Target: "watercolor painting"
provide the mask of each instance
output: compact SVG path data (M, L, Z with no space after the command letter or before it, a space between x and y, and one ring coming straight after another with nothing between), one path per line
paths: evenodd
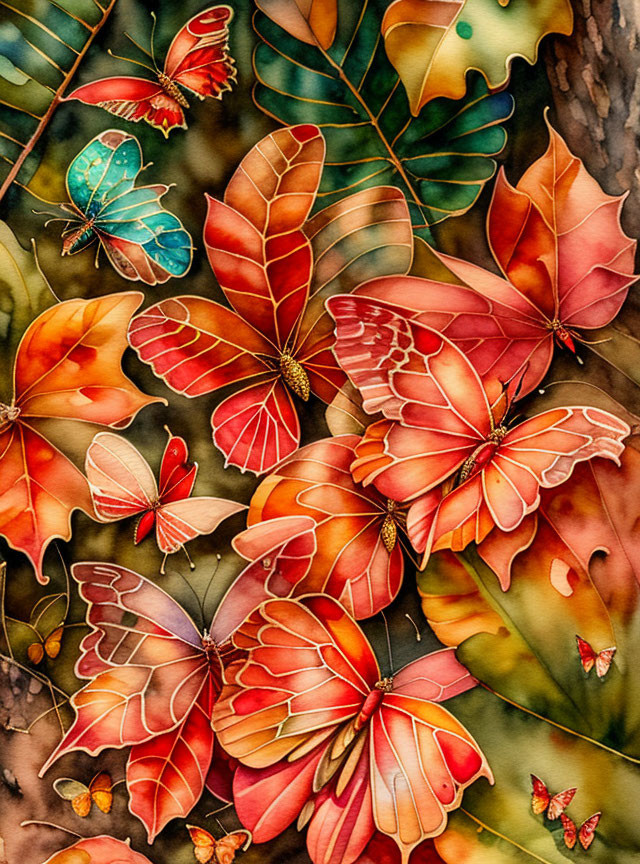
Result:
M208 5L200 0L0 0L0 864L634 864L640 857L640 466L639 139L640 13L634 0L241 0Z

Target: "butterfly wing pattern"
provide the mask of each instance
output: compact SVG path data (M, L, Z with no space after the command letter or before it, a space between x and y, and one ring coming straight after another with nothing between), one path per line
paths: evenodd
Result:
M225 749L242 763L233 782L237 812L258 843L276 834L297 816L311 797L313 801L307 841L312 861L353 861L370 839L376 827L396 840L405 861L417 843L442 831L449 811L458 805L463 789L482 775L491 780L491 773L476 743L439 701L476 685L449 650L415 661L391 679L383 679L372 651L360 628L337 601L323 595L308 595L295 600L269 600L262 604L233 635L233 643L247 656L231 663L225 671L225 685L214 709L214 727ZM278 807L285 786L288 800L282 808ZM347 824L341 805L347 802Z
M160 201L169 189L166 185L135 186L136 177L143 169L142 151L136 138L118 130L106 130L90 141L68 166L66 184L73 217L82 224L64 232L63 255L80 252L97 239L116 271L126 279L142 281L149 285L162 284L172 277L183 277L190 268L193 249L191 237L175 215L164 209Z
M161 130L166 137L175 128L187 128L184 110L189 105L178 84L201 99L207 97L220 99L225 91L230 90L236 76L234 63L228 52L229 25L234 11L227 5L218 5L209 8L192 17L178 32L170 45L162 72L158 69L156 81L132 76L118 76L103 78L76 88L64 101L76 100L85 104L98 106L114 115L133 122L144 120L153 127Z

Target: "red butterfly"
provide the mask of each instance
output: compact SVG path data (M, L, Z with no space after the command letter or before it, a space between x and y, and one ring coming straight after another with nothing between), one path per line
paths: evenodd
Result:
M198 826L186 825L194 846L194 855L199 864L208 864L212 862L216 864L234 864L236 851L240 849L246 850L251 841L251 833L245 830L229 833L219 839L214 838L210 832Z
M377 829L395 840L407 861L413 847L445 830L448 812L459 806L464 789L481 776L493 780L488 764L469 732L439 703L474 687L476 682L455 658L453 649L438 651L410 663L391 678L383 678L369 642L342 606L331 597L315 594L293 599L272 599L261 604L233 635L233 642L243 655L225 667L225 684L214 709L213 724L222 746L241 763L234 777L234 803L239 817L258 843L273 838L299 817L299 826L308 823L307 846L314 864L339 864L356 860Z
M597 812L586 820L577 832L576 826L572 819L563 814L560 816L564 832L564 841L567 848L572 849L575 847L577 837L586 852L594 840L595 830L601 818L601 813Z
M414 548L425 555L439 548L463 549L470 541L481 542L495 524L501 531L513 531L538 507L541 487L552 488L567 480L577 462L601 455L618 463L623 447L621 441L631 433L628 425L610 413L592 407L572 406L548 410L509 429L505 419L509 404L506 394L482 381L466 356L445 336L379 302L355 295L337 295L327 300L327 307L337 322L335 356L363 396L363 409L369 413L382 412L386 419L369 425L356 451L356 458L351 467L356 482L373 483L381 494L397 502L412 502L407 517L407 531ZM436 488L446 480L451 489Z
M551 796L544 782L535 775L531 774L532 790L532 810L534 814L539 815L546 812L547 819L556 820L566 808L573 798L577 790L575 786Z
M168 50L163 70L147 68L157 75L157 81L128 76L104 78L79 87L64 100L77 100L89 105L96 105L119 117L135 122L143 119L153 126L160 129L166 137L174 127L187 128L183 109L190 106L178 85L187 89L201 99L208 97L220 99L224 91L230 90L236 74L232 59L228 54L228 25L234 13L228 5L217 5L207 9L190 19L175 36Z
M588 674L595 665L597 676L602 679L609 670L617 649L616 647L607 648L597 653L593 649L589 643L578 635L576 635L577 644L581 662L586 674Z
M181 438L170 434L161 462L159 482L159 490L148 463L135 447L125 439L112 433L98 433L87 451L85 469L96 514L101 521L111 522L137 515L141 516L135 529L134 542L139 544L155 526L157 546L166 556L177 551L196 536L213 532L222 520L246 508L237 502L211 497L190 497L196 480L197 464L189 462L186 442Z
M84 562L73 565L72 572L83 600L88 604L87 621L91 628L80 644L80 655L74 671L80 679L91 679L70 698L76 713L75 720L41 770L41 777L58 758L72 751L83 751L94 756L106 748L131 747L126 772L131 811L144 823L151 841L171 819L186 816L198 801L206 784L216 795L223 791L218 781L229 778L229 761L216 746L210 720L213 706L221 685L223 648L218 647L229 640L230 631L224 629L225 616L209 631L200 632L190 617L172 597L143 576L116 564Z
M488 242L503 276L455 257L435 253L459 284L411 276L388 276L363 283L355 292L411 310L416 319L442 332L466 354L482 378L498 378L505 381L522 372L519 396L524 396L539 384L551 364L555 343L575 353L575 341L589 344L580 331L597 329L608 324L618 314L636 277L634 270L636 243L620 227L620 213L625 197L606 195L547 121L550 138L548 151L527 170L515 188L508 181L502 168L497 178L487 218Z
M216 277L232 309L205 297L183 296L168 298L147 309L134 319L129 330L130 345L174 391L193 398L236 384L240 386L215 407L212 418L214 444L225 454L227 463L261 475L298 449L301 430L294 396L306 402L311 392L330 403L346 379L331 353L334 326L320 303L325 286L314 283L312 247L302 229L316 197L325 155L325 142L318 127L307 124L277 130L263 139L246 155L227 186L224 203L209 197L203 242Z

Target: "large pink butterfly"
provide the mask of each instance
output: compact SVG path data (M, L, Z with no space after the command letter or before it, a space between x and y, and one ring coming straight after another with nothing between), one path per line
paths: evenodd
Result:
M143 540L155 527L156 540L159 548L166 556L177 551L196 536L213 532L223 520L245 508L241 503L213 497L190 497L196 480L197 464L189 462L186 442L181 437L170 435L161 462L158 487L148 463L135 447L123 437L110 433L98 433L87 450L85 469L96 514L101 521L110 522L139 515L134 537L136 544Z
M70 698L76 713L75 720L40 771L42 776L58 758L77 750L95 756L106 748L131 747L126 772L131 811L144 822L151 841L172 818L186 816L200 797L205 785L217 796L230 800L230 784L233 766L215 741L210 721L213 705L221 687L223 657L232 628L241 622L225 613L223 603L209 631L200 632L190 617L171 596L146 578L117 564L84 562L73 565L72 574L87 605L87 622L91 628L80 644L80 654L75 669L76 676L89 681Z
M510 428L505 424L508 399L499 398L492 404L488 393L495 389L484 383L465 355L443 335L381 303L359 296L337 295L326 302L337 324L336 357L363 397L363 409L371 414L381 411L386 419L368 426L351 468L355 479L365 485L373 483L383 495L400 502L412 501L407 518L407 531L415 549L426 554L437 548L461 549L472 540L481 541L495 524L502 531L513 531L538 506L540 487L556 487L570 476L576 463L599 455L617 462L623 449L622 440L630 434L630 426L608 412L585 406L569 406L546 411ZM446 481L453 489L443 496L448 489L437 488Z
M458 662L452 649L436 652L410 663L391 678L383 678L373 651L360 628L336 600L316 593L293 600L268 600L252 613L231 638L242 655L225 668L225 684L214 709L213 724L222 746L242 763L236 771L233 789L237 814L258 843L273 838L299 816L298 826L308 823L307 845L313 864L350 864L358 858L377 830L395 839L406 862L413 847L445 830L448 812L459 806L464 789L482 775L492 781L491 771L476 742L456 719L439 703L472 688L477 683Z
M233 61L228 54L228 26L234 12L228 5L218 5L209 8L191 18L179 31L170 45L162 71L156 69L157 81L129 76L122 76L103 78L77 88L64 101L77 100L89 105L96 105L119 117L135 122L143 119L166 135L175 127L187 128L183 109L190 106L178 85L187 89L200 99L207 97L221 98L223 92L230 89L236 75Z

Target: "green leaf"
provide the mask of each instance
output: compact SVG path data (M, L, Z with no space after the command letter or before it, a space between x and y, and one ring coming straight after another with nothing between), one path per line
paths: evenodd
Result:
M116 0L103 0L104 6L97 0L2 0L2 20L0 24L0 41L2 48L0 59L0 200L15 180L26 186L37 168L40 156L34 149L89 47L111 12Z
M379 184L399 186L407 198L415 230L429 239L428 226L470 209L497 166L492 157L504 148L507 133L498 124L510 116L514 102L507 92L490 95L482 78L473 75L467 95L462 101L434 100L420 116L412 120L406 95L385 53L380 34L380 25L385 6L384 0L367 0L363 3L344 0L338 6L338 27L334 42L328 50L298 41L260 12L254 18L255 29L262 42L256 49L253 62L258 80L254 92L255 103L266 113L285 124L314 123L321 127L327 143L327 156L318 198L319 207L329 204L353 191Z
M38 268L34 254L23 249L6 223L0 221L0 340L5 361L0 368L0 401L11 400L13 380L12 361L20 339L28 325L46 308L55 302L54 296L46 280Z

